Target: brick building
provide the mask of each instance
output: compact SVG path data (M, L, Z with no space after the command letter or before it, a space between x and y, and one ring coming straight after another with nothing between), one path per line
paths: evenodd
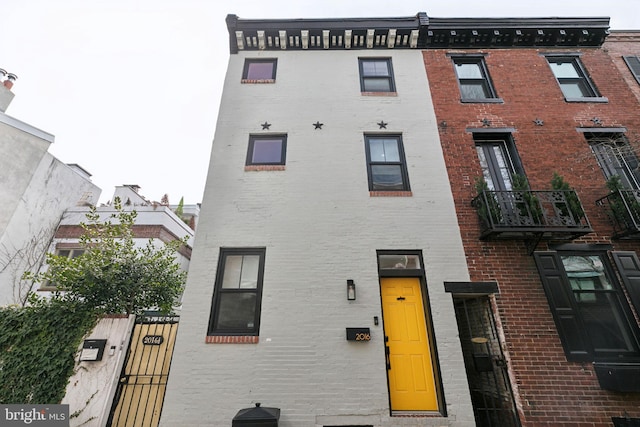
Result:
M630 88L633 82L614 54L603 48L610 20L603 18L477 19L430 18L421 13L410 18L274 20L245 20L229 15L230 55L202 207L163 412L159 425L229 425L239 410L261 402L283 427L495 426L628 425L640 419L638 302L638 262L633 241L636 197L637 170L633 136L639 128L638 100Z
M637 33L616 33L604 44L608 19L553 19L543 20L495 20L448 22L449 27L433 34L441 43L423 51L439 132L457 211L471 282L494 283L488 297L480 287L466 289L466 298L455 298L473 403L479 425L493 425L492 410L503 406L487 392L500 365L505 367L521 424L528 426L587 425L591 426L640 425L640 383L638 309L640 263L637 256L638 210L638 161L636 155L640 132L639 85L632 72L640 54ZM465 345L465 336L477 337L483 331L469 327L465 333L465 313L472 312L483 301L491 307L502 352L489 350L472 337ZM478 352L491 355L494 363L483 366L472 359ZM482 33L491 33L495 37L482 39Z

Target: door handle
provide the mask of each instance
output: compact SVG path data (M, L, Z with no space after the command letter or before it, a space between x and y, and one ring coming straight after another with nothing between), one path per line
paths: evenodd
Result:
M406 298L401 296L396 298L398 299L396 300L402 301L406 300L404 299Z
M386 366L387 370L389 370L391 369L390 358L390 348L387 346L385 346L385 354Z

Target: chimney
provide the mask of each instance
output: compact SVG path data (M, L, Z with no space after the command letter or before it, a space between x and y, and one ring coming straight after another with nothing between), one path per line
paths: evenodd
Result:
M15 95L10 91L17 77L14 73L9 73L5 70L0 68L0 112L4 113L8 107Z

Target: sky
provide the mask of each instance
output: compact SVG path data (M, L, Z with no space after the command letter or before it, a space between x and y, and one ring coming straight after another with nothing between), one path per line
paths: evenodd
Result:
M404 17L426 12L429 17L610 17L612 30L640 29L640 0L498 0L488 1L452 0L435 2L406 0L399 1L383 0L232 0L0 0L0 68L19 76L12 91L16 95L6 114L56 136L49 152L65 163L77 163L92 175L91 180L103 190L100 202L105 203L112 197L115 185L134 184L141 187L140 193L152 201L158 201L167 193L170 203L176 204L182 197L187 205L201 202L205 184L218 110L229 53L229 42L225 19L228 13L247 19L278 18Z

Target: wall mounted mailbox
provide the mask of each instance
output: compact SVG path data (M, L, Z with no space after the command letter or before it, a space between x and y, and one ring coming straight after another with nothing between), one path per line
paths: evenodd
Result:
M98 361L102 360L103 355L107 340L105 339L89 339L84 341L80 356L80 361Z
M346 339L349 341L370 341L371 339L370 328L346 328Z

